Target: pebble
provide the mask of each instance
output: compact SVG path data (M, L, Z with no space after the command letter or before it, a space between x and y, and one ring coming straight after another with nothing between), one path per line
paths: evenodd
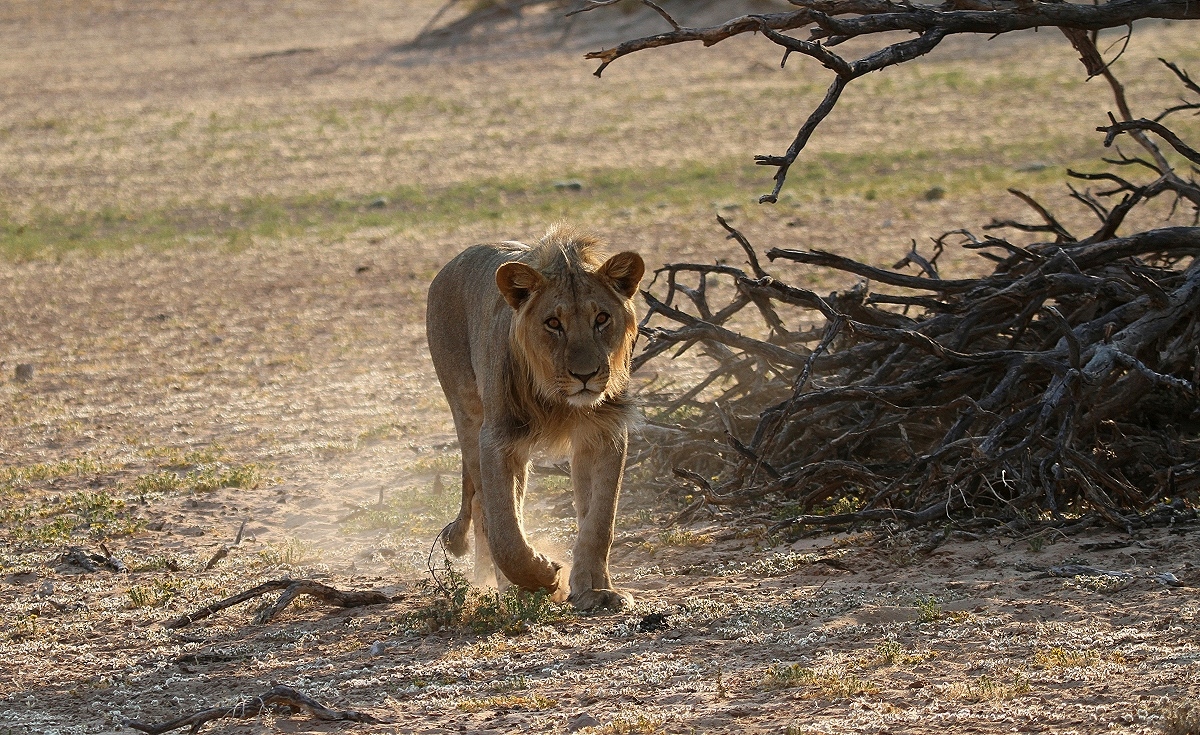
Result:
M601 725L599 721L588 713L580 713L571 718L568 724L568 732L576 732L582 729L590 727L597 727Z

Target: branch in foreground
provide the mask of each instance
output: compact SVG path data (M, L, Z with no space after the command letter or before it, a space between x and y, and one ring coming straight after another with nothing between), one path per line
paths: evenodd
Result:
M276 590L284 590L278 599L256 616L254 622L259 625L268 622L291 603L295 598L302 594L313 596L327 604L346 608L389 603L394 601L383 593L376 591L341 591L318 582L310 580L281 579L269 581L248 590L210 604L194 612L163 622L164 627L170 629L182 628L235 605Z
M206 709L156 725L135 721L125 721L124 726L152 735L157 735L184 727L189 727L192 733L198 732L202 726L214 720L226 718L246 719L256 717L274 707L287 707L305 712L318 720L354 722L381 725L381 721L367 714L352 710L334 710L289 686L274 684L270 690L263 695L246 699L231 707L216 707Z

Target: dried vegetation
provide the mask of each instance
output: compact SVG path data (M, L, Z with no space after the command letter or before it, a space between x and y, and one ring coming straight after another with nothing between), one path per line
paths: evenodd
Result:
M1070 189L1072 198L1096 218L1089 232L1069 230L1049 209L1021 190L1009 191L1033 210L1037 221L993 220L982 235L963 229L941 235L923 256L916 244L888 271L831 252L772 248L767 259L833 269L865 278L853 288L823 296L769 272L744 234L717 218L743 249L749 267L697 262L669 264L657 271L666 293L650 295L642 333L650 339L638 365L668 351L699 350L712 367L682 395L661 403L663 415L689 412L676 426L654 425L644 457L700 488L697 505L743 506L783 497L799 512L778 525L841 525L892 518L914 526L957 520L969 526L1038 522L1076 530L1101 522L1123 530L1193 518L1200 493L1200 227L1199 153L1178 137L1165 123L1200 109L1200 85L1172 62L1162 62L1190 97L1150 119L1133 117L1122 85L1097 49L1095 29L1124 23L1111 14L1131 10L1122 6L988 6L975 13L956 8L797 2L800 9L787 14L748 16L708 29L685 29L659 8L676 30L593 54L602 67L634 51L698 39L708 45L740 33L757 30L786 51L813 57L835 74L826 96L805 121L785 156L757 156L757 163L776 168L776 186L761 201L776 203L791 166L850 83L867 73L913 60L956 32L1009 31L1032 22L1058 27L1079 53L1089 74L1109 82L1117 111L1102 128L1105 147L1127 135L1140 152L1105 159L1115 170L1067 173L1089 188ZM1131 211L1159 197L1193 214L1191 226L1171 226L1120 234ZM944 279L937 264L947 247L960 245L993 263L992 273L978 278ZM829 49L852 38L902 28L921 34L916 39L894 43L851 63ZM1146 3L1140 17L1193 17L1191 9L1172 3ZM778 32L811 25L809 41Z

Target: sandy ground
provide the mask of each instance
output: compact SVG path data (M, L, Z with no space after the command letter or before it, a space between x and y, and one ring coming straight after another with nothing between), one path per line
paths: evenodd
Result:
M544 606L523 622L492 624L478 611L464 622L432 623L439 598L425 571L431 541L454 513L458 459L451 422L426 353L422 321L425 289L436 269L463 246L486 239L535 237L546 223L521 219L448 228L362 230L334 238L304 235L237 248L130 249L98 255L67 253L0 264L0 671L0 734L120 732L124 720L160 722L210 706L230 707L283 682L333 707L367 712L380 724L322 723L301 713L279 711L207 725L211 732L668 732L915 732L1196 733L1200 693L1200 528L1196 523L1130 537L1097 529L1067 538L1050 532L978 536L951 528L914 532L887 526L838 535L788 536L772 514L700 517L684 527L666 525L683 506L687 488L629 473L619 518L613 570L639 602L627 613L587 616ZM601 130L575 123L611 114L590 92L572 97L584 111L562 115L563 136L484 125L477 149L457 148L473 114L484 120L523 92L520 75L544 74L545 90L567 93L592 68L532 51L503 61L466 59L457 72L395 49L437 9L432 3L226 3L207 13L191 3L80 3L61 13L22 1L0 10L9 43L0 62L21 84L3 91L5 211L102 206L106 202L232 201L252 189L294 193L323 186L370 192L380 171L426 172L437 185L493 167L540 172L577 156L581 140L624 140L614 159L750 154L739 109L715 110L703 134L679 132L680 118L647 113L650 124ZM757 247L826 245L884 265L913 238L1014 213L952 195L940 200L872 200L855 194L761 214L733 207ZM695 207L591 214L588 225L654 263L729 251L703 202ZM400 80L415 90L458 89L476 108L418 107L405 156L373 155L371 137L396 133L383 122L326 134L290 118L369 96ZM288 576L387 593L392 604L342 610L302 599L267 624L254 624L255 601L175 631L162 622L259 583ZM672 101L673 88L714 91L730 72L757 94L752 72L775 56L737 45L712 67L627 65L623 102ZM562 478L543 474L530 498L530 529L540 546L567 561L574 521ZM185 125L178 141L169 132L182 118L230 112L279 123L276 134ZM254 161L219 156L258 134L294 145L296 153ZM877 133L883 147L902 145L903 128L852 114L837 123L845 135ZM72 546L98 552L101 540L129 569L88 571L68 558ZM913 111L912 125L955 115L945 100ZM1013 108L1000 112L1052 127L1063 120ZM787 272L801 283L837 288L827 275ZM224 558L208 563L242 528L245 539ZM1091 566L1082 575L1046 576L1067 564ZM1167 27L1166 48L1187 47L1188 38ZM644 378L677 372L671 364L650 365Z
M507 632L477 632L465 624L431 631L423 615L437 596L419 585L430 541L453 512L456 456L450 422L425 353L419 319L426 280L452 243L426 243L427 261L402 243L365 240L317 249L299 242L271 253L204 254L183 251L7 265L1 286L17 309L5 332L37 366L33 381L0 383L12 419L3 428L4 452L16 467L87 457L98 462L8 489L6 501L33 514L8 518L0 582L3 620L0 726L13 733L108 732L127 718L156 721L265 692L271 681L289 684L335 707L366 711L387 724L352 726L359 732L559 731L587 722L599 732L865 732L1158 731L1177 705L1200 696L1200 569L1195 525L1130 538L1099 532L1068 538L952 535L934 548L928 534L886 529L798 539L768 533L772 516L702 518L686 528L664 528L687 490L628 480L614 562L619 582L636 593L639 607L628 614L577 617L565 611ZM251 624L253 602L176 632L159 623L265 579L310 577L344 589L379 589L397 598L391 605L342 611L309 602L264 625ZM46 541L29 535L61 518L78 518L72 498L99 491L115 497L136 531L106 541L131 572L87 572L62 558L69 545L98 548L82 525L67 539ZM258 489L146 488L144 477L197 470L177 453L213 449L219 456L190 462L263 467ZM541 478L530 509L534 536L562 559L570 543L572 513L561 479ZM348 728L277 713L255 721L209 725L224 732L323 732ZM1038 571L1070 562L1131 575L1039 578ZM204 565L245 521L247 540L209 570ZM389 513L373 524L361 520L381 497ZM1187 587L1172 587L1154 578L1165 571Z

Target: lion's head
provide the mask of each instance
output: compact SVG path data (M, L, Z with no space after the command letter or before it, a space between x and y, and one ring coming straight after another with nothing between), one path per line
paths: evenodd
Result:
M539 395L548 402L583 408L595 407L607 398L623 395L628 383L630 359L637 330L633 298L645 270L642 258L634 252L622 252L603 261L599 241L563 226L552 228L527 257L500 266L494 275L499 290L514 311L510 337L514 351L533 378Z

